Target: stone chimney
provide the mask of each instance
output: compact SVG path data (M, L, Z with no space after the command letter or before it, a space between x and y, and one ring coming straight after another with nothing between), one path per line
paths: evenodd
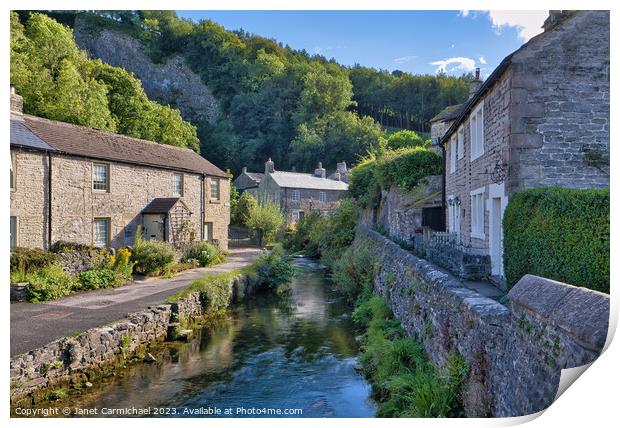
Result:
M315 169L314 174L317 177L325 178L326 176L326 170L322 167L322 163L320 162L319 161L317 169Z
M548 31L557 25L557 24L565 19L575 11L569 10L549 10L549 15L542 25L543 31Z
M470 81L469 90L469 98L470 98L478 91L481 86L483 82L481 79L480 74L480 68L476 68L475 73L475 78L471 83Z
M296 172L296 167L293 165L291 168L291 172Z
M341 173L337 171L333 174L333 179L336 181L341 181Z
M12 85L10 88L10 112L12 115L21 116L23 113L23 98L15 92L15 89Z
M276 170L275 169L274 162L273 162L270 157L267 162L265 164L265 174L272 173Z
M348 172L346 163L344 160L341 162L337 163L337 169L336 167L337 172L341 174L345 174Z
M242 173L244 174L247 173L247 168L245 165L242 169Z

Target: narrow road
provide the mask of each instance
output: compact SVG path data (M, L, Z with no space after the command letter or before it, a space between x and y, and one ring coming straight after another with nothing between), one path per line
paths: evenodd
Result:
M205 275L226 272L249 265L260 256L260 250L253 248L238 248L230 250L226 262L211 268L199 268L183 272L171 279L157 278L147 278L119 288L98 290L76 294L62 299L36 304L22 302L11 304L11 319L10 350L12 356L40 347L56 339L99 326L124 318L127 314L160 304L169 296L187 287L193 280L204 277Z

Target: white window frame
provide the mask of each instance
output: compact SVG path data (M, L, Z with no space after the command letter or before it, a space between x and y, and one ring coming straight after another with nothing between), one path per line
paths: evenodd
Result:
M10 191L15 191L16 185L16 171L15 162L16 164L15 154L11 153L10 175Z
M295 221L299 221L300 217L300 212L298 211L292 211L292 220Z
M462 159L464 156L464 126L460 126L457 131L457 159Z
M110 245L111 237L111 219L108 217L97 217L93 218L92 229L92 242L94 247L107 247ZM106 226L106 240L105 244L96 241L95 234L95 226L97 222L105 222Z
M173 173L172 182L172 190L173 196L180 197L182 197L184 193L184 175L181 173ZM178 192L177 190L177 179L181 180L180 181L180 188Z
M470 128L470 162L478 158L484 154L484 101L481 101L477 107L471 113L469 118Z
M292 190L291 195L291 200L294 202L299 202L300 200L300 191L298 190Z
M100 193L109 193L110 189L110 172L111 168L109 163L99 162L92 162L92 183L91 187L93 192ZM105 189L95 188L95 171L96 167L104 167L106 172L106 180Z
M449 152L449 157L450 173L453 174L456 170L456 156L457 152L456 147L457 141L456 134L453 134L450 139L448 146Z
M219 202L221 198L221 184L219 179L217 178L210 177L209 180L209 189L210 201L215 202ZM214 196L214 189L217 189L217 193L215 197Z
M322 191L320 191L319 194L319 201L323 203L327 202L326 201L326 192Z
M484 202L485 187L481 187L470 192L470 215L471 237L483 240L485 239L485 200Z

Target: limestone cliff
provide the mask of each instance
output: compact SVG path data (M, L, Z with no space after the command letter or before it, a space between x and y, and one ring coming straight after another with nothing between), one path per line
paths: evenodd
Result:
M75 20L74 27L74 35L78 46L88 52L90 58L97 58L111 65L121 67L133 73L141 80L148 97L164 105L168 104L179 109L183 118L195 124L205 121L213 123L217 117L218 103L198 74L194 73L184 59L180 56L173 56L161 64L154 64L143 51L140 41L125 33L105 28L95 28L78 15Z

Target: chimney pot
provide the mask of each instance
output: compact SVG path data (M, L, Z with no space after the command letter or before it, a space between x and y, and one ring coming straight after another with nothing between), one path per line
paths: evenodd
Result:
M242 173L247 173L247 167L244 166L242 169Z
M475 71L475 80L480 80L480 68L476 68Z
M10 98L10 113L17 116L21 116L23 113L23 98L15 92L15 88L11 85Z
M267 162L265 164L265 174L272 173L275 171L275 166L273 161L272 161L270 157Z

